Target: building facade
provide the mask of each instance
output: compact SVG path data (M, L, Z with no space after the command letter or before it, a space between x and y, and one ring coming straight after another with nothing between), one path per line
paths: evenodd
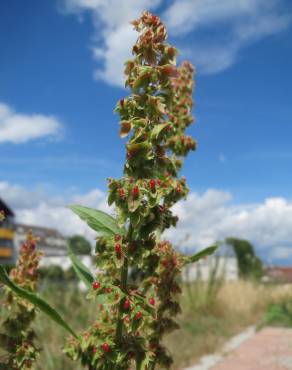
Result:
M4 214L4 220L0 221L0 263L9 264L13 264L16 258L16 254L14 245L15 229L15 219L13 211L0 199L0 209Z
M27 233L31 230L34 236L38 238L37 249L43 252L43 256L40 262L40 266L46 267L54 265L57 265L61 267L65 270L69 269L72 265L67 252L68 245L67 240L60 232L54 229L30 225L20 224L15 222L15 217L13 211L0 198L0 211L3 211L5 216L4 220L0 224L0 264L15 264L18 256L18 252L23 242L25 242ZM90 255L79 256L84 264L89 267L92 265L92 260Z
M239 276L238 263L234 251L232 247L228 245L221 245L216 253L204 259L202 259L195 263L186 266L183 272L183 279L190 282L195 281L204 281L206 282L213 278L218 279L222 279L226 281L234 281L238 280Z

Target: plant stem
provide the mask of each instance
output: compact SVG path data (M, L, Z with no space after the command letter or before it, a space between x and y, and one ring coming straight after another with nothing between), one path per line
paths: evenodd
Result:
M150 370L154 370L156 365L156 358L151 365L149 369Z
M123 313L123 301L121 300L119 307L119 315L116 330L116 338L118 342L120 342L122 338L123 326L123 321L122 317ZM127 286L128 270L128 260L126 257L124 260L124 263L121 270L121 288L126 294L127 290Z

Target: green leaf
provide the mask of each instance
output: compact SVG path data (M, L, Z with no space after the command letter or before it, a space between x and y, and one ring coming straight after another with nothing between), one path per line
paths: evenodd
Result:
M161 124L155 125L152 131L151 136L152 138L157 139L162 130L166 128L169 124L167 123L163 123Z
M216 245L204 249L196 254L190 257L186 257L185 264L189 263L193 263L199 261L199 260L212 254L218 249L218 246Z
M28 301L48 316L59 325L66 330L76 338L78 338L74 331L71 328L55 309L54 309L45 301L37 295L20 287L11 281L4 268L1 264L0 266L0 282L8 287L18 296Z
M69 208L83 220L87 223L89 227L105 236L112 236L117 234L124 235L124 230L119 227L117 221L113 217L102 211L82 206L78 205L70 205Z
M89 269L83 264L79 258L75 255L70 247L68 247L68 254L70 259L72 263L73 268L80 280L84 282L86 285L88 289L90 289L94 280L94 279Z

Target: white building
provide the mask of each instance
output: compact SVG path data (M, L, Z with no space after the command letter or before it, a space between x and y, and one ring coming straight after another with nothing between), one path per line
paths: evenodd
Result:
M26 240L27 233L31 230L34 236L36 236L39 240L37 244L37 248L45 254L41 259L40 266L46 267L53 265L57 265L61 267L65 270L69 269L72 264L67 252L68 245L67 244L67 240L61 233L54 229L29 225L17 224L16 229L14 240L16 251L18 252L22 243ZM82 256L81 259L83 263L89 267L92 264L90 256Z
M239 274L237 259L232 246L228 245L221 245L215 254L203 259L202 259L195 263L186 266L183 272L183 279L186 281L208 281L213 275L217 279L223 279L226 281L237 281Z

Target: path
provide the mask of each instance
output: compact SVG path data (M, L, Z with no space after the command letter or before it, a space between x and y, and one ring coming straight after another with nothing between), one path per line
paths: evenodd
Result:
M266 328L253 335L251 329L234 338L224 347L223 352L212 356L207 356L201 360L200 364L184 370L288 370L292 369L292 329L276 328Z

